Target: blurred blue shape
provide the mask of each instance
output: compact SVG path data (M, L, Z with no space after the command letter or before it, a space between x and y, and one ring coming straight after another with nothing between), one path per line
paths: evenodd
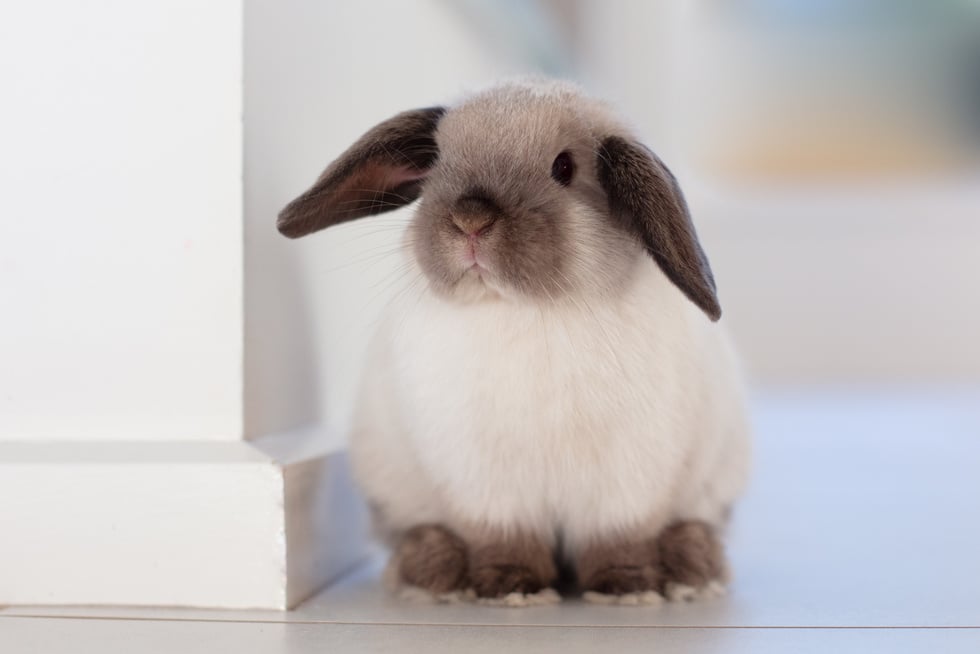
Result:
M559 77L568 77L572 75L574 58L570 46L559 25L556 12L538 0L450 0L451 5L461 11L465 18L472 23L474 30L494 48L517 58L518 62L541 73Z

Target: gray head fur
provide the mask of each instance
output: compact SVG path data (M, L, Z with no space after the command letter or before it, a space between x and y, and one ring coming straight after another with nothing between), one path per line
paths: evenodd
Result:
M648 252L680 290L715 320L720 314L712 276L675 179L657 158L635 141L607 107L568 83L535 81L505 84L476 95L448 110L436 108L405 112L377 126L328 167L313 188L285 208L278 219L280 231L294 238L355 217L388 210L422 197L409 229L408 243L435 293L463 302L499 297L517 300L546 301L572 295L616 294ZM572 162L570 178L552 175L559 154Z

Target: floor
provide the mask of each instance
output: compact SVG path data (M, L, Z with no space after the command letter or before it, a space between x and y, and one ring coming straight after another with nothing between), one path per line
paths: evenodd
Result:
M730 552L736 577L727 597L695 604L669 604L658 607L607 607L567 601L560 605L519 609L461 605L412 604L385 595L378 582L381 561L371 560L292 612L186 610L125 607L7 607L0 610L0 652L86 653L143 652L248 652L503 651L578 652L620 650L738 654L744 652L980 652L980 390L897 392L768 393L756 401L757 452L753 485L737 512L730 536Z

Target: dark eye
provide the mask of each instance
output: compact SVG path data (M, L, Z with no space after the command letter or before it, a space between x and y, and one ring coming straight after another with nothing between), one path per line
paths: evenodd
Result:
M574 163L571 156L567 151L562 151L555 159L552 165L551 175L557 182L563 186L567 186L571 183L575 170Z

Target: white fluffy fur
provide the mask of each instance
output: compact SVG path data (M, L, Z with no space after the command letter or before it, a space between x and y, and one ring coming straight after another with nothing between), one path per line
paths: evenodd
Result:
M726 593L726 588L720 581L714 580L702 587L696 588L688 585L672 583L668 584L665 590L665 593L668 600L674 602L680 602L693 601L703 599L711 599L724 596Z
M535 593L530 593L526 594L517 592L513 592L498 598L478 598L475 600L478 604L490 606L509 607L518 607L541 606L557 604L561 602L561 596L557 591L551 588L545 588Z
M663 603L664 599L660 594L655 591L648 591L628 593L617 595L607 594L591 591L587 591L582 596L584 601L593 604L623 606L658 606Z
M356 476L370 499L378 506L382 531L392 534L420 523L441 523L466 535L473 528L529 531L550 542L560 533L565 551L571 555L588 543L637 534L653 535L674 519L701 519L718 526L745 482L748 460L748 440L736 367L723 326L711 322L669 282L651 258L645 256L622 294L598 298L568 298L549 303L498 299L460 305L440 298L425 289L403 294L390 305L382 327L372 342L356 415L351 447Z

